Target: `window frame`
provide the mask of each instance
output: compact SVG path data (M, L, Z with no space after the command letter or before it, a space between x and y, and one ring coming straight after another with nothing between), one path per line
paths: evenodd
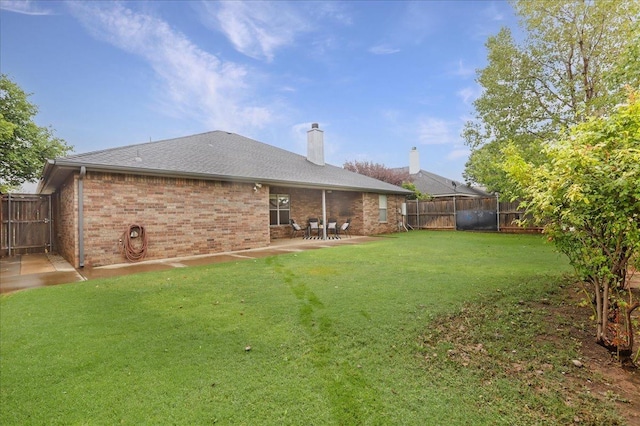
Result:
M382 223L387 223L388 221L388 199L386 194L379 194L379 222Z
M291 199L290 194L280 193L269 193L269 226L280 226L289 225L291 216L290 212L291 210ZM286 197L287 208L281 208L281 200ZM276 223L272 223L272 212L276 212ZM287 219L283 222L281 215L281 212L286 212ZM275 208L272 208L272 201L275 197Z

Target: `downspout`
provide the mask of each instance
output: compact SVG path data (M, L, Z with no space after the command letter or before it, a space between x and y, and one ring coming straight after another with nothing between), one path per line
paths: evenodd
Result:
M81 166L80 171L78 183L78 231L79 263L79 267L82 268L84 267L84 245L83 224L84 220L83 207L83 181L86 174L86 170L85 166Z
M327 240L327 227L326 206L326 192L324 188L322 191L322 202L323 228L322 226L323 232L323 240Z

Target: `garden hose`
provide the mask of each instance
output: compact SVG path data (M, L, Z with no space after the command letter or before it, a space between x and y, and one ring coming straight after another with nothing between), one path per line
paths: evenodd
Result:
M146 256L148 243L147 236L144 226L133 224L128 226L121 239L122 243L122 250L124 255L129 261L133 262L142 260Z

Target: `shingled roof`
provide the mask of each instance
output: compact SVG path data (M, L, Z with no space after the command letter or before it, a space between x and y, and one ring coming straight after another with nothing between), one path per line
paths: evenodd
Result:
M417 173L411 174L410 177L417 190L424 194L428 194L433 197L463 196L470 197L489 197L493 195L478 188L472 187L467 185L430 172L425 170L420 169ZM409 167L394 168L395 170L409 173Z
M232 133L221 131L214 131L195 135L127 146L58 158L47 162L38 189L38 193L52 193L69 174L83 166L89 171L96 171L165 176L184 178L246 182L324 189L347 190L382 193L410 194L406 189L331 165L315 165L303 156Z

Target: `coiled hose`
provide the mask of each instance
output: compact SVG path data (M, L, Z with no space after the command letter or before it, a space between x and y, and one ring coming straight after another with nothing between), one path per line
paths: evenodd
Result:
M144 226L133 224L128 226L127 230L123 234L122 239L122 251L127 260L133 262L142 260L146 256L147 252L148 241Z

